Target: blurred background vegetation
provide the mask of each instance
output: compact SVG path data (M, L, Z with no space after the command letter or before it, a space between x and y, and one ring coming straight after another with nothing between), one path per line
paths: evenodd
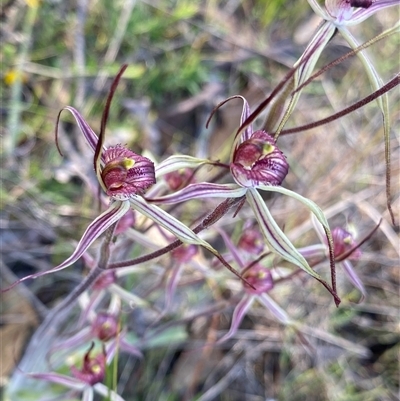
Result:
M270 92L301 54L320 22L306 2L283 0L156 0L152 1L130 0L111 1L97 0L1 0L1 101L2 165L1 170L2 278L7 282L62 261L72 250L71 240L76 240L95 215L92 194L85 190L77 169L92 174L90 152L81 141L77 127L68 115L63 116L63 159L54 144L54 128L58 111L67 104L78 108L96 132L100 125L101 112L111 80L123 63L130 64L115 95L108 125L107 143L127 143L135 152L147 152L156 161L178 152L218 159L230 149L230 135L238 124L241 106L233 102L222 109L209 131L203 125L216 103L233 94L244 94L253 108ZM309 339L307 352L293 332L279 325L260 308L254 310L235 349L231 342L219 350L217 359L191 360L182 345L167 346L169 339L147 352L140 368L126 364L121 372L125 378L123 391L127 400L180 400L187 393L200 400L299 400L382 401L398 399L399 301L398 237L385 209L383 133L380 114L375 103L327 127L279 139L292 167L284 185L317 202L327 212L332 226L354 223L361 238L374 227L381 215L385 218L379 230L363 249L364 253L357 270L369 292L366 302L357 305L358 294L339 279L344 302L338 310L314 281L296 279L272 294L289 313L321 330L321 338ZM44 277L3 297L2 349L4 353L2 383L6 383L15 359L37 321L58 299L68 293L81 278L82 266ZM356 57L333 69L307 88L289 124L294 126L320 119L369 94L372 90ZM309 216L296 210L296 204L288 199L273 202L274 213L302 247L311 241L305 233ZM399 34L367 50L385 82L399 70ZM391 91L393 204L398 219L399 201L399 141L394 134L399 132L399 90ZM353 30L360 40L367 40L398 21L398 8L381 12ZM331 333L371 350L368 357L357 356L345 341L340 348L326 343L325 333ZM211 318L188 323L186 341L206 338ZM349 50L339 36L334 39L323 55L319 67Z

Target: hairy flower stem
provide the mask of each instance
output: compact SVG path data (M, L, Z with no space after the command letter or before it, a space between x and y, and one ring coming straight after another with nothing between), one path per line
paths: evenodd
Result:
M243 197L235 198L227 199L217 206L215 210L208 215L202 222L193 229L193 233L197 234L213 225L227 213L234 206L242 201ZM154 252L148 254L134 259L120 262L112 263L107 266L107 270L131 266L146 262L159 257L170 252L183 244L184 243L178 239L167 246ZM227 262L221 257L220 261L230 270L232 270L226 264Z
M334 121L362 107L383 95L400 84L400 72L386 84L371 94L350 106L326 118L298 127L282 130L280 135L287 135L297 133L315 128Z

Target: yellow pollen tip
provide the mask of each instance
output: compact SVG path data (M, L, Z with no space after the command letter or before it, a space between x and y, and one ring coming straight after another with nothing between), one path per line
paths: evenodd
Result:
M129 169L133 167L135 165L135 161L132 159L126 157L126 158L123 159L122 164L125 169Z
M351 236L347 236L349 237L344 238L343 242L346 244L350 244L352 243L352 239Z
M273 152L275 148L276 147L270 144L265 144L263 147L263 155L268 154Z
M98 373L102 370L101 369L100 365L94 365L92 368L92 372L94 373Z

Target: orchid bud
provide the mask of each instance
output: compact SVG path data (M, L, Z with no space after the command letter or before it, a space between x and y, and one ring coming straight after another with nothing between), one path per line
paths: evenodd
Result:
M244 286L245 290L250 294L256 295L260 295L263 293L267 292L272 289L274 285L272 277L270 270L264 267L259 264L255 264L255 265L251 267L243 273L243 277L251 284L257 289L255 290L245 283Z
M104 152L105 165L101 173L102 179L106 188L107 195L119 200L124 200L137 194L142 193L156 182L155 175L154 163L147 158L139 155L120 145L107 148Z
M183 187L191 178L193 174L191 170L187 168L183 168L185 169L182 169L165 174L165 180L170 188L170 189L174 191L179 189Z
M249 228L244 230L238 242L238 247L249 253L253 255L257 255L261 253L264 247L264 242L263 237L260 231L253 228Z
M230 166L233 177L238 184L244 187L255 187L259 185L281 185L288 172L289 166L284 155L276 145L274 139L264 131L260 130L253 133L250 138L239 145L235 151L233 157L233 161Z
M105 342L113 338L117 335L119 331L119 327L117 319L115 316L105 313L99 313L94 321L92 326L92 330L95 336L101 340Z
M94 343L93 342L90 348L84 357L82 369L80 370L73 366L71 368L71 372L74 377L90 385L95 385L95 384L103 381L105 375L106 359L105 352L102 353L93 358L89 356L94 347Z
M334 246L334 253L336 259L341 255L348 251L356 245L352 234L340 227L337 227L332 230L332 235ZM358 247L346 259L358 260L361 256L361 251Z
M116 274L114 270L107 270L109 271L104 271L97 279L94 283L93 285L93 289L97 290L101 290L107 288L112 284L116 282Z
M197 253L197 246L193 245L194 244L191 244L187 245L183 245L176 249L171 252L172 256L179 262L182 263L186 263L191 260L193 256Z

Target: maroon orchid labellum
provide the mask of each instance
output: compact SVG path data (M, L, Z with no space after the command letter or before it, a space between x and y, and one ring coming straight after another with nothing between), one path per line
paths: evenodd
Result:
M147 158L139 155L120 145L107 148L104 152L105 165L101 173L101 177L106 188L107 195L113 198L123 200L137 194L143 193L147 189L155 183L155 178L154 163Z
M288 172L289 166L284 155L276 145L275 140L262 129L253 133L249 139L243 142L234 150L232 163L230 165L231 172L236 182L243 187L254 187L260 184L271 185L281 185Z

